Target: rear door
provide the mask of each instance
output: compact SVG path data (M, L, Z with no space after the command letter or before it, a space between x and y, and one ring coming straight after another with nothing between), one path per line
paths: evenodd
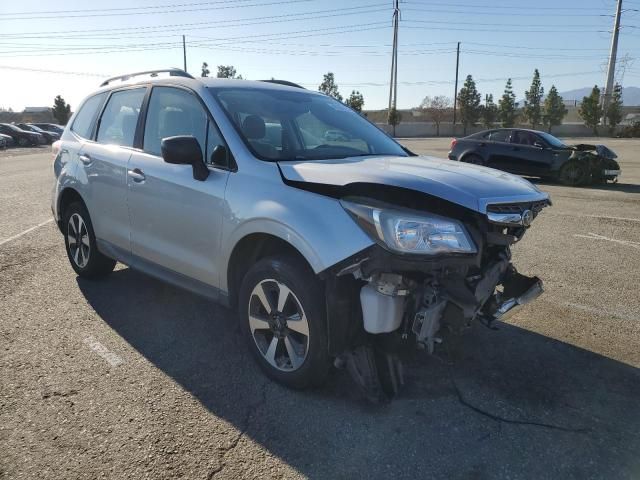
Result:
M86 184L86 199L97 239L105 251L114 250L120 260L130 264L130 226L127 202L127 165L132 153L139 115L147 87L134 87L111 92L99 118L95 130L95 141L87 141L80 151L79 162L83 180Z
M500 170L509 171L510 165L510 146L509 141L513 130L503 129L491 131L488 141L487 166Z
M219 283L219 264L218 259L223 215L229 215L224 197L229 172L228 165L214 165L209 161L210 175L205 181L194 180L192 166L165 163L161 156L161 142L163 138L180 135L190 135L196 138L202 147L204 159L210 158L215 145L226 145L216 126L202 103L195 93L184 88L165 86L154 86L148 102L142 150L134 153L129 162L129 207L131 215L133 266L170 280L178 278L180 283L188 282L192 288L205 288L208 293L216 293L210 286L218 287Z

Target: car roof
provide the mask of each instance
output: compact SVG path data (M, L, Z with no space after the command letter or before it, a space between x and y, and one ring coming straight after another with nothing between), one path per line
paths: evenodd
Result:
M269 90L292 91L300 92L301 88L304 92L312 94L323 95L322 93L304 89L291 82L280 80L251 80L222 78L200 77L196 78L189 76L155 76L151 77L131 76L132 77L123 76L122 80L118 78L92 92L92 94L108 91L119 88L138 85L161 84L171 84L180 85L188 87L196 87L231 88L258 89Z

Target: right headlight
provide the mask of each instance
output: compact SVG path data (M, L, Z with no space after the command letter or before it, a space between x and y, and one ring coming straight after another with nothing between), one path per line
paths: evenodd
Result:
M462 224L456 220L427 213L368 205L364 203L341 200L342 206L352 215L359 225L373 237L390 249L400 253L431 255L446 253L476 253L477 250L470 236Z

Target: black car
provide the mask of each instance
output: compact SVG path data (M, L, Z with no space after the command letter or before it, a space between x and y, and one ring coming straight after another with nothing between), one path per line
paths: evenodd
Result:
M520 175L554 179L572 186L615 181L620 174L620 166L616 161L617 155L612 151L603 145L567 145L557 138L545 132L523 129L507 129L501 128L483 131L460 139L453 139L448 157L452 160L482 165Z
M61 126L56 124L46 123L32 123L29 125L32 125L37 127L43 130L57 133L61 136L64 131L64 127Z
M51 144L56 141L60 139L60 134L53 131L49 131L34 125L25 123L17 123L15 125L23 130L41 134L44 138L47 144Z
M14 125L8 124L0 124L0 133L8 135L12 137L16 145L24 147L29 146L37 146L44 143L44 137L38 133L23 130Z

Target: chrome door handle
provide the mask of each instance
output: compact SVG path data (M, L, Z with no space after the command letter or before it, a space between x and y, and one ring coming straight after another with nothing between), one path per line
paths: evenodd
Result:
M80 156L79 154L79 160L85 165L90 165L92 161L92 160L89 156L85 154L81 154Z
M146 178L144 174L140 169L137 168L132 170L128 170L128 176L135 182L139 183L143 182Z

